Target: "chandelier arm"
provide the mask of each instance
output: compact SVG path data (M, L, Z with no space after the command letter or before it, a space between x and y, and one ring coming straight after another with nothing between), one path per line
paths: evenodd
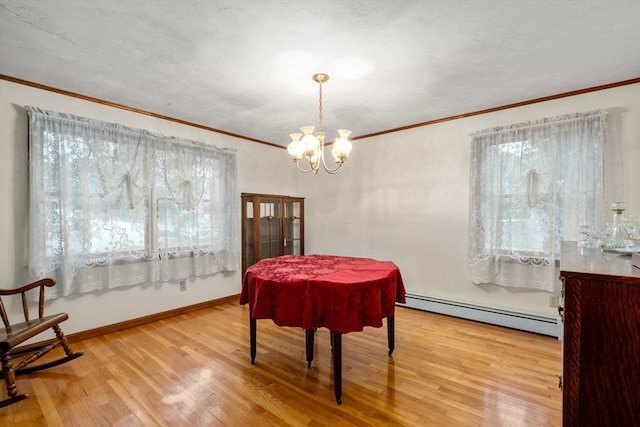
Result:
M333 169L328 169L325 164L324 167L324 168L327 173L332 174L336 174L341 167L342 167L343 163L344 162L340 162L337 167Z
M317 161L315 164L315 168L314 165L314 164L310 162L310 167L314 174L318 174L317 173L319 169L319 165Z
M344 161L339 162L338 166L332 169L327 166L324 154L324 138L322 138L320 142L321 142L321 146L320 149L322 153L322 157L321 155L323 167L325 171L331 174L333 174L337 173L338 169L340 169Z
M301 168L298 160L295 160L294 162L299 170L304 173L314 172L314 174L317 173L317 170L314 170L310 165L310 168L308 169L303 169Z

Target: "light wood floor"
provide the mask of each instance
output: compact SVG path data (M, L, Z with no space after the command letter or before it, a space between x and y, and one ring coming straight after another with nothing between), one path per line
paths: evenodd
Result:
M75 343L72 348L86 353L80 358L50 370L18 377L18 390L30 392L30 398L0 410L0 426L281 426L511 426L561 426L561 398L557 376L561 371L560 342L556 339L398 307L396 313L396 348L391 358L387 354L386 328L370 328L343 336L343 403L339 406L334 399L329 332L324 328L317 331L314 363L309 370L305 358L304 333L301 329L276 327L270 320L258 320L258 351L255 366L249 362L248 307L227 302L215 307ZM0 398L7 397L3 380Z

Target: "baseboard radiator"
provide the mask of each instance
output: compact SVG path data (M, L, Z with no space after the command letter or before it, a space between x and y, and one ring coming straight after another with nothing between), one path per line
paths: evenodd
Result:
M503 310L447 300L407 293L406 296L406 306L410 308L441 314L459 318L531 332L554 337L558 337L559 333L558 322L556 318L546 317Z

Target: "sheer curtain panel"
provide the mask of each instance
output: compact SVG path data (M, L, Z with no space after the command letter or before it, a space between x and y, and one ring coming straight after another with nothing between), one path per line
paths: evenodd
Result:
M172 282L237 269L239 264L238 211L235 150L222 149L183 139L167 137L143 130L26 106L29 117L30 179L30 271L34 279L53 276L59 283L46 297L52 298L124 286Z
M561 240L577 240L579 224L595 224L597 212L603 212L604 176L604 158L607 139L607 116L605 112L596 111L546 119L476 132L471 137L470 207L469 228L468 276L476 284L487 283L555 292L557 280L556 262L559 258Z

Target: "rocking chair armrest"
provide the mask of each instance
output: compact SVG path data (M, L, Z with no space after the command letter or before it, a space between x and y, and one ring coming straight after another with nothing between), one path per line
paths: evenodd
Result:
M9 296L21 294L23 313L25 322L30 321L29 306L27 298L27 292L32 289L39 288L38 307L38 318L44 318L45 287L55 286L56 282L53 278L45 278L39 280L15 289L0 289L0 317L6 328L9 326L9 321L6 310L1 298L3 296Z
M51 278L44 278L37 281L30 283L19 288L13 289L0 289L0 296L16 295L22 293L26 292L32 289L43 286L51 287L55 285L56 281Z

